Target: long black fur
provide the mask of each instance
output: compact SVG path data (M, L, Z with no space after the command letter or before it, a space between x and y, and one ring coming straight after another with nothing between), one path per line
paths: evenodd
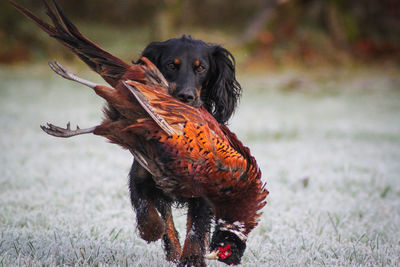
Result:
M218 45L210 44L194 39L189 36L183 35L182 37L172 39L162 42L154 42L149 44L142 53L142 56L149 58L161 71L168 81L163 64L166 58L171 57L176 53L177 47L181 48L178 54L192 53L195 58L199 58L209 62L210 65L207 71L207 77L203 82L201 90L201 99L205 108L216 118L219 123L224 124L230 119L235 110L242 91L240 84L236 79L235 70L235 60L232 54L226 49ZM187 75L186 72L181 75Z
M142 56L146 57L152 61L164 75L168 82L173 83L177 90L173 94L176 98L180 98L180 92L190 92L200 87L200 102L217 120L221 124L226 124L234 112L241 94L241 87L235 76L235 59L229 51L218 45L208 44L185 35L180 38L171 39L163 42L153 42L144 49ZM192 222L194 236L190 238L199 245L199 249L188 254L184 246L179 265L201 266L205 265L203 257L206 250L207 237L210 231L211 215L211 209L205 200L201 199L182 200L188 204L188 221ZM152 179L150 174L142 175L147 171L134 162L130 174L130 187L132 204L136 211L139 229L141 221L146 221L146 211L151 207L136 204L154 200L154 205L162 216L164 209L169 207L173 202L153 185L152 181L144 182L143 178ZM197 59L207 68L201 77L192 73L191 62L184 61ZM167 257L171 260L170 256L175 248L168 235L164 234L162 238ZM181 65L187 67L172 71L165 67L176 58L181 59ZM197 101L189 102L188 104L197 105ZM147 193L137 194L138 191Z

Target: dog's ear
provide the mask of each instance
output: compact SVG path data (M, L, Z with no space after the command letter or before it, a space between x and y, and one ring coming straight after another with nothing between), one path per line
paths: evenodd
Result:
M202 95L202 99L205 107L216 119L220 123L225 124L232 115L237 105L237 103L241 95L241 87L235 76L235 61L233 55L227 50L219 46L210 46L211 51L209 54L210 66L208 82L203 86Z
M159 68L160 68L160 59L163 52L164 47L164 43L162 42L151 42L144 50L141 56L144 57L148 58L149 60Z

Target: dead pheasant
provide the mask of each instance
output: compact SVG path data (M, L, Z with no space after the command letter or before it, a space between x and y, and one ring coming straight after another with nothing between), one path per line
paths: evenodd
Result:
M173 196L187 198L205 198L212 208L217 222L210 246L211 252L206 258L219 260L229 264L239 264L246 246L247 236L257 224L261 208L266 204L265 199L268 193L261 180L261 173L254 158L250 155L249 151L226 126L221 126L204 108L197 108L184 104L169 95L166 81L156 67L145 58L141 58L142 65L133 65L131 68L140 79L134 80L127 79L114 88L95 84L75 76L58 63L50 63L51 68L62 77L81 83L94 89L96 93L107 101L109 105L121 115L115 118L106 117L101 124L93 128L72 130L68 127L64 129L50 124L42 129L49 134L60 137L68 137L80 134L91 133L102 136L130 151L139 162L153 175L156 185L166 193Z
M140 65L130 65L108 53L83 36L73 24L68 20L55 1L57 13L53 12L45 1L49 17L53 20L54 26L48 24L39 19L27 10L10 1L19 10L32 20L51 36L69 48L94 70L102 76L113 88L99 85L86 81L72 74L59 64L49 64L54 71L64 77L87 85L108 102L104 120L101 125L92 128L71 130L69 125L65 129L50 124L42 129L48 133L60 137L68 137L80 134L91 133L101 135L129 150L140 164L152 174L155 183L162 191L171 196L186 199L203 198L213 210L217 222L210 246L211 253L206 257L217 259L228 264L238 264L244 251L248 234L257 224L260 209L265 205L265 199L268 193L260 179L261 175L255 160L248 150L226 126L220 124L203 108L193 108L175 99L168 94L168 84L158 70L147 59L143 58ZM190 236L186 236L185 247L190 248ZM180 259L187 257L184 251Z

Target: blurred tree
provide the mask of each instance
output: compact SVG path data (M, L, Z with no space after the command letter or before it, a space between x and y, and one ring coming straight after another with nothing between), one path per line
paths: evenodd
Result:
M246 43L257 38L257 36L263 29L269 21L275 14L278 2L277 0L262 0L263 6L258 13L255 14L248 25L242 33L238 37L236 41L236 45L241 45Z
M217 30L227 33L236 44L256 53L263 51L277 60L288 55L302 60L314 58L318 54L322 57L334 57L331 48L349 52L356 56L375 58L381 56L398 55L400 50L400 0L323 0L205 0L201 1L191 0L100 0L96 1L68 0L59 0L60 4L71 19L78 24L95 26L108 24L117 29L148 33L140 37L144 43L169 38L179 32L191 32L194 28L204 31ZM0 62L9 62L29 59L38 51L46 51L53 48L49 40L38 34L39 30L20 15L5 1L0 1ZM42 1L14 0L44 17Z
M290 58L311 63L320 60L332 60L336 62L345 52L349 56L360 57L366 59L393 58L397 61L400 57L400 1L392 0L384 0L380 1L370 0L359 1L355 0L329 0L325 1L315 0L296 0L274 1L264 0L264 8L258 12L254 12L252 21L244 33L239 35L240 44L245 44L255 55L255 59L268 54L269 60L280 60L284 58Z

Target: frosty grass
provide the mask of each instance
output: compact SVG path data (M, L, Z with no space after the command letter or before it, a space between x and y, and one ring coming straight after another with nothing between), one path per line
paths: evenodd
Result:
M250 147L260 166L270 194L259 225L250 235L242 262L242 266L400 266L400 71L366 70L324 72L309 74L286 71L281 73L240 77L245 93L229 127ZM40 130L39 125L48 122L63 126L70 120L72 126L88 127L100 122L103 101L88 88L60 79L46 69L37 71L24 69L11 70L2 68L0 75L0 265L99 265L172 266L165 261L160 241L149 244L139 238L135 226L135 215L131 207L128 193L127 178L132 158L129 152L109 143L103 138L91 135L65 139L50 137ZM185 233L185 210L175 210L175 219L183 240ZM84 72L82 76L93 80L94 75ZM225 266L220 263L208 262L212 266Z

